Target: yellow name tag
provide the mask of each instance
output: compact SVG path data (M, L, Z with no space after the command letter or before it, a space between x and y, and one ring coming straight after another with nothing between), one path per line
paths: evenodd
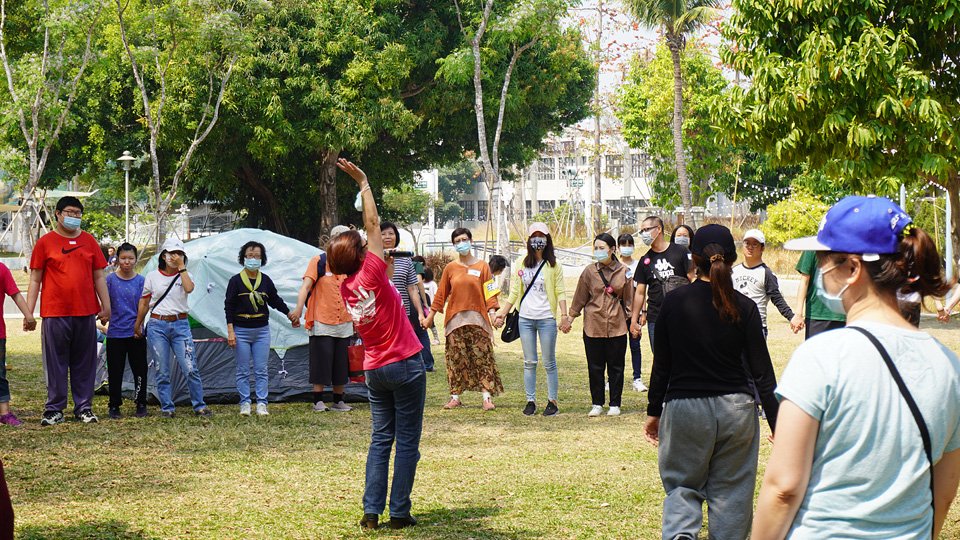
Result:
M495 280L492 279L484 284L484 291L485 301L492 297L498 295L501 291L496 284Z

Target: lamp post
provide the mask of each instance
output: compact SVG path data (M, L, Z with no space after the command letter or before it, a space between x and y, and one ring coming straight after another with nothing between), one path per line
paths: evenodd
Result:
M122 156L116 159L120 161L125 172L125 224L124 241L127 241L129 233L129 172L133 162L136 158L132 157L130 152L125 150Z

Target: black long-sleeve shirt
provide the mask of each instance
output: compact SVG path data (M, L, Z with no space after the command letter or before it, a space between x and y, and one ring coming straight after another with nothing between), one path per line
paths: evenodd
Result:
M763 334L760 315L756 304L743 294L733 292L741 319L736 323L725 322L713 305L711 285L701 279L666 295L654 329L654 354L647 412L649 416L661 416L664 402L676 399L710 397L734 393L751 393L747 380L747 367L755 381L771 430L775 425L779 404L773 393L776 386L775 374Z
M285 315L289 313L289 308L280 297L274 284L269 277L261 272L261 283L256 289L265 301L265 305L259 305L256 311L250 301L250 292L242 282L240 274L234 275L230 280L227 287L224 306L225 315L227 324L232 324L237 327L252 328L259 328L269 324L268 306L272 307ZM255 285L256 279L250 279L251 285Z

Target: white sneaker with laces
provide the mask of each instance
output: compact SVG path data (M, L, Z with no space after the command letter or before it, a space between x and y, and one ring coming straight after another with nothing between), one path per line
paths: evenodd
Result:
M588 414L589 417L596 417L601 415L603 411L603 407L600 405L593 405Z
M269 415L270 414L267 409L267 404L265 403L258 403L256 409L257 414L258 416L262 416Z
M649 390L644 384L641 379L633 379L632 386L633 390L639 392L643 392Z
M239 414L242 416L250 416L251 412L251 407L250 403L244 403L240 405L240 410Z
M611 406L608 411L607 414L609 416L619 416L621 413L620 407L615 406Z
M342 401L332 404L329 408L333 411L349 411L353 409Z

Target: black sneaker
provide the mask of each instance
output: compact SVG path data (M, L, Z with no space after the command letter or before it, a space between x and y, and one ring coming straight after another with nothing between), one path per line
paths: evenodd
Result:
M64 422L65 420L63 413L59 411L45 411L42 418L40 422L41 426L50 426Z
M138 404L136 407L135 417L139 418L143 418L147 416L147 406L144 404Z
M530 416L536 414L536 403L533 401L528 401L523 411L523 415Z
M547 417L556 415L559 411L558 407L555 402L549 401L542 414Z
M205 407L202 408L197 410L195 410L195 415L199 417L208 418L212 418L213 414L211 410L209 408Z
M110 407L108 413L110 419L121 419L123 416L119 408L115 407Z
M417 519L411 515L399 518L390 517L390 527L393 529L400 529L417 525Z
M161 411L160 416L165 419L170 419L174 418L175 414L174 411Z
M359 522L360 527L364 529L373 530L379 528L379 515L375 514L369 514L365 513Z
M76 419L84 423L97 423L98 419L90 409L86 409L75 415Z

